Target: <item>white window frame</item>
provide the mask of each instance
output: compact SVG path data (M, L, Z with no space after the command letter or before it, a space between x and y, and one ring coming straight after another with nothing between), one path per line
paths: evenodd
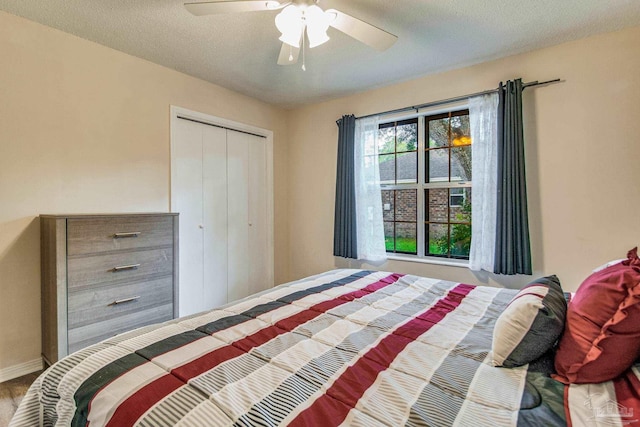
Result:
M410 254L387 252L387 259L394 260L417 262L458 267L468 267L470 260L425 255L425 204L424 195L426 189L441 188L472 188L472 182L468 181L432 183L425 183L426 172L425 168L426 128L426 117L440 114L469 109L468 101L450 105L446 108L433 109L421 111L411 115L389 116L382 120L381 124L418 118L418 142L417 146L418 166L418 175L416 183L394 184L381 184L381 190L401 190L416 189L417 193L416 201L417 205L417 255Z

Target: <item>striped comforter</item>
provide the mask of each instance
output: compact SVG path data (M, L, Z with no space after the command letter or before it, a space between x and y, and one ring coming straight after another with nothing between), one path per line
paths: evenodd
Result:
M546 426L565 425L567 413L583 422L598 422L610 401L615 405L617 426L624 418L620 408L635 409L639 399L619 399L625 392L628 398L638 380L633 372L619 384L610 383L594 386L595 394L586 385L568 388L548 377L552 365L550 358L516 369L493 368L487 363L494 322L516 291L460 284L414 276L357 270L338 270L280 286L230 305L209 312L126 333L77 352L53 365L33 384L12 421L12 426L58 425L125 426L206 426L255 425L328 426L337 425L376 426L423 425L432 426ZM565 410L565 400L572 402L579 412Z

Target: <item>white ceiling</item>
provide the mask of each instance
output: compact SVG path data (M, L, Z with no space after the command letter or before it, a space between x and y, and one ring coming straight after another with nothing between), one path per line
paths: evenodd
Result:
M307 72L298 66L278 66L276 62L280 49L279 34L274 24L275 11L196 17L185 10L180 0L0 0L0 9L206 80L278 106L289 108L338 97L395 82L561 43L594 34L640 25L640 0L319 0L322 9L335 8L396 34L399 42L385 52L377 52L330 27L330 41L307 52Z

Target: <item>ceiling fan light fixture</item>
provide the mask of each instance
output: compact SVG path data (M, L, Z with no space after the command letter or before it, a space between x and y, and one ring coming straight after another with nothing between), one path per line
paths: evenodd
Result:
M313 48L326 42L330 39L327 34L328 29L331 21L331 16L327 14L319 7L315 5L311 5L304 12L305 21L306 23L307 35L309 39L309 47Z
M300 47L300 42L304 29L303 13L299 8L294 5L289 5L282 10L275 18L275 22L277 29L281 32L281 36L279 39L283 42L297 48Z
M274 21L281 34L279 38L282 43L277 63L281 65L289 65L297 62L298 54L302 52L303 66L304 70L305 49L318 46L328 41L327 29L331 27L379 51L383 51L389 48L396 42L398 37L377 27L350 15L334 9L329 9L325 11L316 4L321 0L211 0L199 1L187 0L184 6L191 13L196 16L258 11L278 11Z

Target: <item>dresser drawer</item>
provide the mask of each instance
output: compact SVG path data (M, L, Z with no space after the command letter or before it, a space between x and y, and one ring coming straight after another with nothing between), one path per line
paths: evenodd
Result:
M98 253L111 251L146 248L161 246L169 246L173 244L173 216L133 216L131 217L107 217L85 218L71 218L67 220L67 250L69 256Z
M123 332L144 326L173 319L173 304L167 304L149 309L123 314L114 318L74 328L68 328L68 349L69 353L73 352L111 337Z
M83 287L69 293L68 300L68 327L71 329L109 320L132 312L147 310L173 303L173 278L170 276L144 282L96 287Z
M107 286L112 284L145 281L149 278L173 274L173 248L165 248L81 257L69 258L67 262L68 276L68 291L72 292L80 288L96 286Z

